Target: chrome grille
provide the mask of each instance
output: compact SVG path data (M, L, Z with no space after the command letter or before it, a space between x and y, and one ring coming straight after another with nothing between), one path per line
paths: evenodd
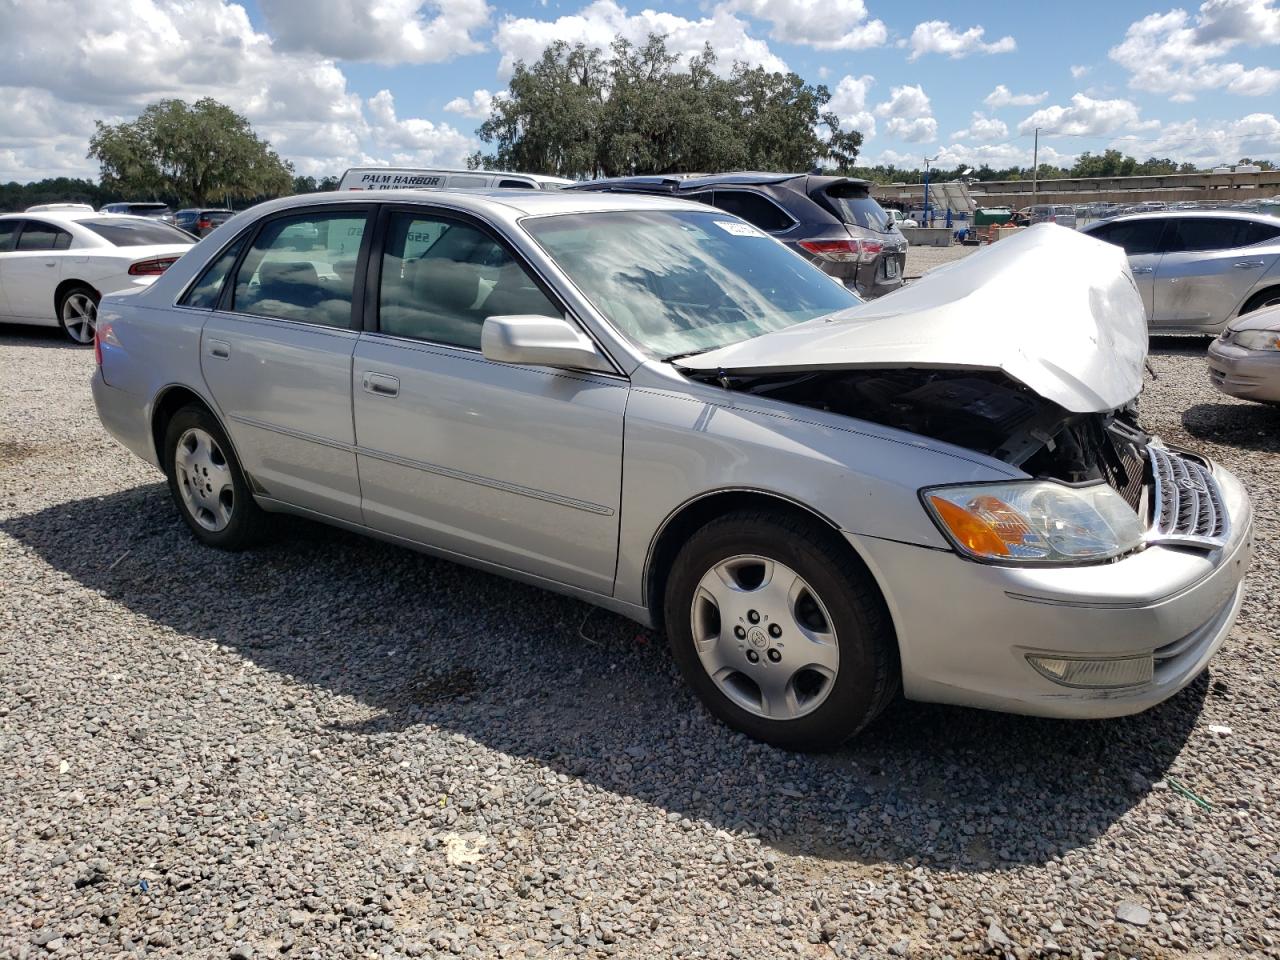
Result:
M1220 489L1210 470L1193 459L1178 454L1152 443L1146 448L1152 469L1153 522L1147 538L1155 542L1181 543L1213 548L1223 545L1228 537L1228 516L1222 501Z

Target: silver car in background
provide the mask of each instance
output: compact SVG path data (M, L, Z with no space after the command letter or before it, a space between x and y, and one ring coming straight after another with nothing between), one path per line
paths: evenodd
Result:
M1081 232L1124 248L1143 300L1152 333L1219 333L1234 318L1280 301L1280 217L1228 210L1213 211L1171 210L1122 216L1086 225Z
M1280 404L1280 297L1275 304L1252 312L1233 321L1209 347L1207 360L1210 380L1215 387L1227 395L1269 404Z
M264 510L297 513L569 594L664 630L682 674L717 716L754 737L793 748L830 747L864 728L894 696L1061 717L1105 717L1140 711L1172 695L1201 672L1234 623L1251 549L1251 506L1238 480L1203 457L1165 446L1136 423L1133 402L1141 387L1147 338L1142 306L1120 251L1053 225L1037 226L871 304L746 222L708 206L668 198L574 192L383 192L300 196L264 204L227 222L145 292L103 300L93 392L102 423L123 444L165 472L177 510L198 541L218 548L243 549L265 533ZM302 252L288 238L305 224L319 239ZM1035 295L1037 323L1008 308Z

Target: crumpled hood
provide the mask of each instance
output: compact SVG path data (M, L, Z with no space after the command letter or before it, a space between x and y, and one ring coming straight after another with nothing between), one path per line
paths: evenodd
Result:
M1141 391L1148 338L1145 310L1122 249L1054 224L1040 224L1002 240L878 300L719 349L675 361L681 370L735 373L782 373L820 370L918 368L999 371L1072 413L1105 412L1127 404Z

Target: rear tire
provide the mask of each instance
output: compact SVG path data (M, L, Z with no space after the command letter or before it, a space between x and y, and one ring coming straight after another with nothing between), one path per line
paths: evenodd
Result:
M229 441L215 417L204 407L192 404L177 410L166 425L163 464L168 477L169 490L182 518L196 538L206 545L229 551L238 551L257 544L265 536L269 517L256 503Z
M817 750L836 747L871 723L896 695L900 679L896 639L882 598L867 572L829 530L814 521L770 511L740 511L710 522L689 539L677 556L668 581L664 607L666 629L672 653L685 678L715 716L753 738L788 749Z
M56 306L59 324L66 335L74 342L80 345L88 345L93 343L96 331L96 318L100 297L97 291L80 283L65 290L58 299Z

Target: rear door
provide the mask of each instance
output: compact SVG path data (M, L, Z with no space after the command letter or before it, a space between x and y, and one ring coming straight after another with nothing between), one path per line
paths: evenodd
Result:
M370 208L344 205L273 217L263 222L241 256L201 334L201 369L244 466L262 494L293 505L352 522L361 520L350 390L352 356L358 336L359 304L353 294L364 263Z
M1161 251L1162 238L1165 233L1167 221L1163 219L1137 219L1105 224L1089 232L1093 237L1121 247L1125 250L1134 279L1143 301L1149 323L1154 322L1155 274L1163 255Z
M17 236L13 251L5 255L0 266L0 286L4 287L10 313L17 318L56 321L55 293L72 240L72 235L61 227L49 222L33 219L25 219Z
M1276 254L1249 248L1266 240L1267 226L1243 219L1202 217L1182 217L1175 220L1156 274L1155 293L1156 325L1196 329L1217 328L1231 318L1258 281L1276 263Z
M564 308L485 224L445 211L411 207L388 212L379 233L386 238L371 260L369 301L376 306L376 325L358 343L352 375L355 426L365 521L370 527L456 553L604 594L613 592L620 502L623 415L630 385L623 376L489 362L480 351L480 331L487 315L564 315Z

